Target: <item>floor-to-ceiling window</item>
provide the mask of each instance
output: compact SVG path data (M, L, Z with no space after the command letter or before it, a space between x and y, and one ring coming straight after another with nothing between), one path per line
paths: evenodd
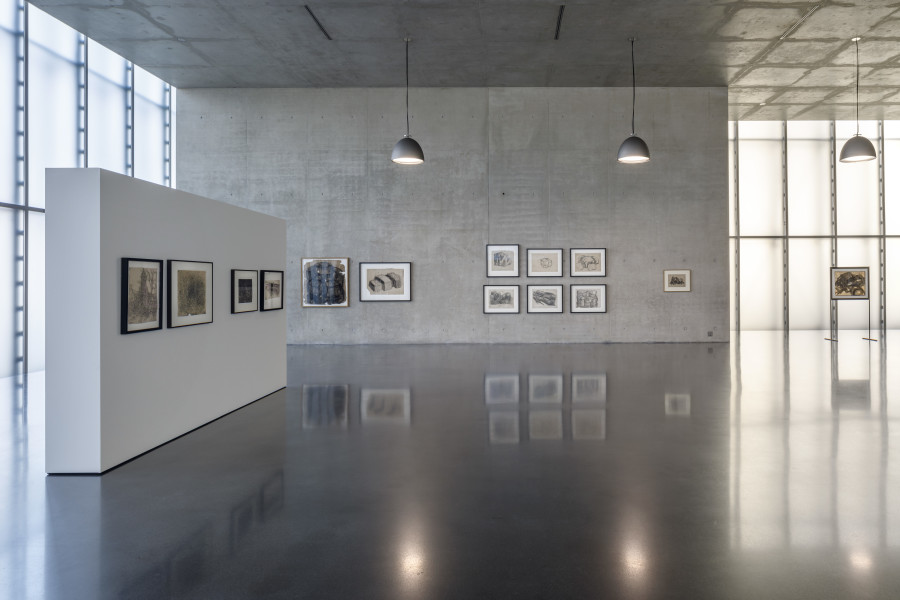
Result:
M859 131L876 145L878 160L859 163L841 163L837 158L845 141L856 133L856 121L742 122L729 123L731 184L732 328L741 330L820 329L873 329L900 328L900 189L900 121L863 121ZM835 302L830 301L830 267L869 267L869 301Z
M0 209L0 263L0 360L0 377L23 376L26 372L44 369L44 169L52 167L100 167L164 185L172 185L172 122L174 91L167 84L22 0L0 0Z

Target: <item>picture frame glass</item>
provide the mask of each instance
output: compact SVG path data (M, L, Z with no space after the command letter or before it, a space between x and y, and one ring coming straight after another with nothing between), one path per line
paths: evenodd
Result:
M529 285L527 291L527 311L530 313L563 313L563 285Z
M359 266L359 279L360 301L411 301L411 262L385 263L361 262Z
M284 275L283 271L264 270L260 272L261 281L260 292L260 311L278 310L283 309L283 297Z
M336 308L349 306L349 258L301 258L302 290L301 294L303 307L325 307Z
M122 275L121 334L162 329L163 281L163 261L151 259L122 258Z
M606 248L570 248L570 275L573 277L606 277Z
M527 275L530 277L562 277L563 250L561 249L528 249L527 254L527 266L528 270Z
M168 326L171 328L210 323L213 321L213 262L169 260Z
M257 311L259 303L258 278L258 271L254 270L244 270L232 269L231 294L231 310L232 314Z
M490 244L486 246L487 277L519 277L519 244L507 245Z

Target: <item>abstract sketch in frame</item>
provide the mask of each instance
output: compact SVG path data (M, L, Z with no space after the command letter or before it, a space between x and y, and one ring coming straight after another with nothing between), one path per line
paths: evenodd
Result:
M519 277L519 244L508 245L490 244L486 246L486 259L487 277Z
M556 249L527 249L527 277L562 277L563 273L563 251L560 247Z
M583 285L572 284L570 287L570 313L607 313L607 297L605 284Z
M163 261L153 259L121 258L121 334L127 334L162 329Z
M211 323L213 319L213 263L200 261L168 260L167 327L172 328Z
M387 263L359 262L359 285L361 302L378 301L411 301L411 262L393 262Z
M253 312L258 310L258 271L254 270L249 270L231 269L231 313L234 314L248 312Z
M517 314L520 312L519 303L519 285L483 285L484 297L483 312L486 314Z
M284 272L279 270L261 270L260 275L261 282L260 289L260 311L270 311L283 309L283 304Z
M563 285L527 285L527 313L563 313Z
M678 270L664 270L664 292L691 292L691 270L680 269Z
M302 282L302 307L349 307L349 258L301 258Z
M573 277L606 277L606 248L570 248L570 275Z
M849 299L860 300L869 300L869 267L831 267L831 300L838 300Z

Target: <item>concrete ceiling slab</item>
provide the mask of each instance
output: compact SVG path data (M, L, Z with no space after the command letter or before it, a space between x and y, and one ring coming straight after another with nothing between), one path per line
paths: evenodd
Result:
M729 86L730 115L753 119L776 115L823 118L842 113L855 77L855 47L849 39L859 34L862 83L864 87L862 115L900 113L900 0L638 0L319 0L305 5L294 0L34 0L33 4L177 87L391 87L404 85L404 38L410 36L410 80L415 87L548 86L586 87L631 85L629 36L636 36L635 53L638 86ZM561 5L565 5L558 38L554 39Z

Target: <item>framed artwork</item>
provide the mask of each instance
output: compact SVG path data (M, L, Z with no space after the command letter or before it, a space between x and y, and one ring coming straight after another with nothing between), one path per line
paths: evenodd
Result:
M359 277L360 301L411 301L411 262L384 263L360 262L359 267Z
M259 306L261 311L267 311L283 309L283 295L284 271L262 270L260 274L261 281Z
M520 396L519 379L519 374L499 375L485 375L485 403L489 405L508 404L518 404Z
M365 424L379 422L409 425L411 421L411 392L410 388L398 389L365 389L361 389L360 405L361 422Z
M162 329L163 261L153 259L121 258L121 334L127 334Z
M561 277L562 273L563 253L562 249L527 249L527 277Z
M244 270L232 269L231 274L231 314L257 311L259 304L258 279L258 271L254 270Z
M349 258L301 258L302 280L302 307L349 307Z
M172 328L209 323L213 322L213 262L208 262L173 260L168 260L167 326Z
M572 438L575 440L604 440L606 437L606 409L573 409L571 413L571 424Z
M349 408L349 385L302 385L302 403L303 429L324 428L334 427L343 429L347 428Z
M838 300L847 299L864 300L869 300L869 267L831 267L831 300Z
M529 387L529 403L544 403L561 404L563 400L563 376L561 375L529 375L528 379Z
M533 411L529 414L529 437L533 440L559 440L563 438L563 423L561 410L539 410Z
M572 284L570 287L570 313L607 313L606 288L606 284L588 285L578 285Z
M573 277L606 277L606 248L572 248L570 251L570 275Z
M563 285L527 285L527 313L563 313Z
M512 245L486 245L487 277L519 277L519 244Z
M691 395L687 393L665 393L664 399L665 401L665 412L666 416L691 416Z
M691 270L664 270L664 292L691 292Z
M489 438L491 444L504 444L509 443L514 444L519 443L520 439L519 426L519 416L518 412L508 411L498 411L496 412L489 412Z
M571 394L573 403L586 403L605 404L607 393L607 380L606 373L592 374L573 374L571 376Z
M483 285L484 297L483 312L486 314L517 314L520 312L519 303L519 285Z

